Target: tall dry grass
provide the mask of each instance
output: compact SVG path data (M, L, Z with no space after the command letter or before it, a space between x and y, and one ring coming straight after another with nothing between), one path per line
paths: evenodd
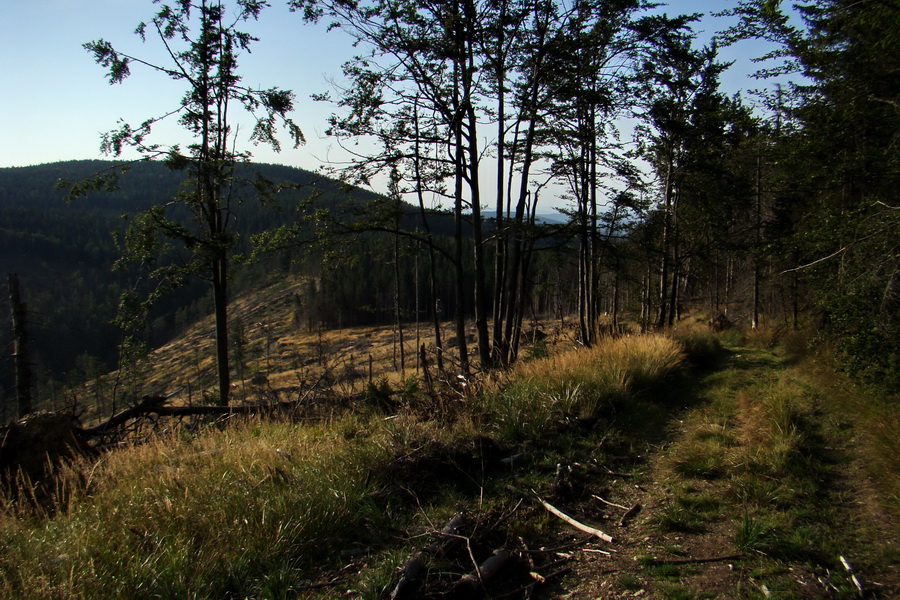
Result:
M142 445L110 452L96 462L75 462L57 473L60 503L53 511L41 513L0 497L0 598L244 598L283 597L317 566L337 560L341 552L372 543L405 517L400 503L390 500L388 474L393 457L411 455L434 440L446 442L482 434L537 441L560 419L596 419L614 403L624 401L662 380L683 362L682 350L678 343L660 335L610 339L594 348L578 350L523 364L471 406L478 418L459 417L453 427L400 414L386 421L382 416L354 414L318 426L252 419L220 429L156 439Z
M482 405L485 420L501 437L518 441L540 438L555 424L572 419L589 422L598 418L613 405L660 382L683 363L684 355L681 346L670 338L658 334L605 339L592 348L575 349L549 357L522 363L515 368L506 381L498 383L483 394Z
M292 573L294 568L329 560L347 544L380 528L383 517L371 497L370 473L387 460L392 447L381 432L374 438L359 435L358 427L346 424L330 427L299 427L286 423L251 422L221 431L211 431L192 439L161 438L142 446L109 453L95 464L76 463L59 474L67 501L55 515L27 515L6 499L0 512L0 598L217 598L258 594L267 581L261 574Z

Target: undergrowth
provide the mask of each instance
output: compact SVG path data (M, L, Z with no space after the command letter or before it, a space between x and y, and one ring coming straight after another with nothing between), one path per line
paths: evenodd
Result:
M822 369L815 356L796 336L786 336L787 346L777 352L767 349L770 333L761 332L743 337L747 346L734 348L731 367L706 376L703 393L704 403L686 417L683 437L667 456L673 494L654 522L662 532L702 533L724 519L731 521L733 548L745 556L744 568L756 572L757 587L764 584L774 597L792 597L804 593L789 572L798 568L814 573L827 589L841 597L850 597L857 591L846 583L839 557L845 554L867 571L880 571L897 558L877 532L854 530L846 522L856 490L847 489L846 470L853 468L847 444L854 438L863 463L878 486L882 503L896 514L896 471L900 468L897 436L884 435L885 430L896 424L896 412L873 398L830 369ZM869 541L860 544L860 535Z
M315 425L284 420L252 419L196 433L175 434L64 466L56 473L58 505L43 511L0 497L0 598L245 598L328 597L335 590L306 591L303 583L349 565L347 557L364 555L341 585L355 598L381 598L396 584L398 565L453 513L466 506L499 528L496 540L541 537L555 522L543 512L519 511L529 518L508 518L521 500L504 495L503 475L490 471L488 462L518 453L533 456L514 475L534 488L549 487L560 454L592 456L617 415L641 413L644 428L655 413L651 407L674 397L672 378L687 360L695 365L712 366L724 351L714 336L696 331L678 333L678 341L666 336L638 336L604 340L595 347L529 360L485 387L477 396L443 398L452 418L431 418L426 409L433 392L407 381L395 390L385 381L368 392L355 412ZM837 542L829 536L837 518L830 505L840 501L830 486L833 476L825 439L843 433L845 421L835 416L823 432L819 413L828 402L842 402L854 410L872 442L869 460L889 489L897 456L878 449L877 439L896 449L895 425L856 397L818 393L822 383L800 376L763 350L738 350L736 367L707 375L707 402L691 411L685 441L671 451L672 472L681 480L655 525L665 531L694 533L726 515L733 523L733 545L741 551L777 560L833 561ZM667 576L663 597L681 597L685 592ZM606 443L625 451L628 441L615 437ZM774 376L766 380L753 379L760 367ZM622 587L634 587L637 581L622 575ZM547 450L538 459L535 446Z
M351 543L370 543L387 525L388 514L374 501L372 473L377 473L393 455L403 450L411 434L394 423L391 427L373 428L357 415L325 426L297 426L290 423L255 420L189 437L163 437L140 446L108 453L95 463L77 462L59 473L60 486L66 488L66 504L54 515L27 513L28 509L6 501L0 514L0 542L6 549L0 560L0 596L24 598L56 597L75 598L181 598L265 595L262 590L297 583L287 576L301 569L334 561Z
M575 349L546 358L529 361L516 366L506 380L485 391L482 397L483 416L486 427L502 438L514 441L539 440L560 425L573 421L592 423L620 404L657 385L681 365L684 358L682 347L667 336L649 335L605 340L591 348Z
M539 441L548 431L573 421L595 421L614 406L654 387L683 361L681 346L664 336L646 336L604 341L596 347L529 361L495 384L450 425L421 418L421 411L399 412L386 420L379 409L394 409L423 392L409 385L399 390L378 389L382 396L398 399L389 407L366 401L364 410L318 425L256 419L196 433L167 435L133 447L108 452L94 462L84 458L57 471L57 506L42 511L5 497L0 500L0 596L22 598L173 598L282 597L315 569L339 566L342 554L364 548L378 567L361 577L356 589L363 596L378 597L393 581L397 549L405 547L403 531L425 527L418 515L430 524L462 502L457 488L437 482L429 506L404 478L418 477L428 453L452 456L461 440L487 436L523 443Z

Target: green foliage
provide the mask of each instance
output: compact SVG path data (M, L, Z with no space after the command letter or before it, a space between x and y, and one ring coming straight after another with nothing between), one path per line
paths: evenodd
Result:
M547 340L544 338L542 339L536 339L525 347L525 356L526 360L533 360L546 358L549 357Z
M713 367L723 357L725 350L719 337L708 331L699 331L695 329L688 329L687 331L677 330L673 333L673 338L683 346L686 357L692 363L705 368Z
M112 267L120 257L124 234L134 215L172 199L184 181L185 173L170 170L157 161L134 163L125 177L119 177L115 191L101 190L66 203L54 189L57 180L86 181L95 173L118 169L126 163L106 161L73 161L18 168L0 168L0 273L19 273L24 298L34 316L32 352L38 379L61 379L76 368L75 358L86 353L100 360L106 373L118 364L117 348L123 333L113 322L124 292L141 314L143 301L153 290L146 278L146 271L134 264L114 271ZM251 201L234 207L234 231L238 236L237 250L249 255L251 235L294 218L291 208L315 189L322 203L336 203L343 193L339 184L299 169L270 165L255 166L268 180L291 181L293 187L278 194L278 210L271 210ZM147 314L147 321L133 320L128 324L133 335L151 348L163 344L188 323L213 312L205 286L194 283L159 298ZM278 259L270 258L251 265L237 264L232 271L235 291L244 291L291 265L291 252ZM161 267L179 258L175 253L157 257ZM0 343L7 343L8 327L0 328ZM4 367L1 387L7 387L8 370Z
M883 300L885 292L876 280L862 280L840 290L841 293L829 293L822 299L822 305L828 317L829 327L826 335L832 340L848 372L889 392L893 390L894 395L900 394L900 319L894 314L882 312L875 309Z
M764 37L778 45L771 55L785 60L778 72L802 73L806 81L790 85L783 96L771 98L783 127L772 137L771 152L777 163L772 179L776 197L771 227L778 237L774 245L799 279L810 287L823 327L852 373L879 384L888 394L897 394L900 327L897 283L900 270L896 233L900 227L897 192L900 181L900 147L897 136L900 118L897 108L900 81L896 75L900 66L900 11L887 3L829 0L796 6L803 23L789 18L781 4L757 0L742 0L731 13L741 17L740 24L727 33L730 38Z
M397 403L394 397L395 393L386 377L380 377L377 381L369 383L366 389L365 396L366 402L384 411L389 411L397 407Z
M107 71L110 83L120 83L130 75L129 63L141 64L187 86L178 107L161 118L151 117L136 127L124 122L102 137L102 152L118 157L128 148L137 152L142 160L163 159L168 168L187 172L186 183L169 202L155 205L135 217L124 235L122 263L136 263L147 269L150 278L159 282L141 303L122 303L123 310L138 309L119 318L124 324L146 320L150 308L168 289L183 286L189 277L199 277L211 283L216 319L216 353L220 402L227 405L230 388L230 373L227 316L228 298L228 269L237 239L229 224L233 216L232 209L244 198L241 186L252 188L254 195L277 191L277 186L262 186L263 180L256 176L252 186L238 175L237 165L249 163L250 153L236 151L231 122L238 106L256 121L249 141L281 149L275 134L281 121L297 147L303 139L299 129L288 116L293 107L293 93L275 88L261 89L242 86L237 61L256 38L238 29L241 24L258 19L265 2L238 2L230 8L225 2L195 4L186 2L161 7L151 20L153 30L171 62L156 64L120 52L103 39L83 45ZM162 119L177 114L179 123L193 139L184 152L179 145L165 146L149 141L154 126ZM134 32L146 43L147 23L141 23ZM158 259L178 251L180 259L161 263Z
M759 552L764 550L768 539L771 535L769 527L757 518L752 517L745 507L738 529L735 534L735 544L737 548L743 552Z

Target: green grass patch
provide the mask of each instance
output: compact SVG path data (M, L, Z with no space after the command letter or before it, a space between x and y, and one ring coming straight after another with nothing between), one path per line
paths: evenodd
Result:
M733 348L729 367L705 377L699 406L685 417L682 439L670 450L669 463L675 493L655 522L661 530L691 534L703 532L707 523L722 514L733 523L732 546L746 556L746 566L764 567L772 574L759 576L749 597L759 596L760 585L766 585L774 597L794 597L797 583L784 575L794 564L814 573L840 572L839 555L852 552L862 564L875 569L890 569L883 556L888 540L882 539L866 544L846 528L847 511L854 510L858 502L843 489L840 479L850 463L848 430L863 425L874 430L863 434L865 456L880 455L885 462L872 461L876 472L898 463L883 448L898 450L896 439L874 442L879 423L869 415L880 414L883 422L892 423L891 412L877 402L850 393L833 382L824 386L820 372L798 351L799 340L791 339L792 348L781 356L766 348ZM707 499L698 498L697 489L704 489ZM762 346L762 333L753 338Z
M375 538L384 525L384 513L372 498L372 474L388 461L390 447L382 435L369 441L345 438L340 428L300 427L286 423L252 423L209 432L192 439L162 438L144 446L108 453L95 465L75 465L64 485L70 486L68 507L52 518L23 519L7 510L0 517L0 538L6 550L0 560L0 593L5 597L34 598L60 594L67 597L125 598L246 596L286 586L296 569L332 561L352 540Z

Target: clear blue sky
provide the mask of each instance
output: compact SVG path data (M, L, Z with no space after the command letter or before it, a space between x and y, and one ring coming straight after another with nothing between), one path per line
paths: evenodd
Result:
M99 150L100 133L115 128L118 118L134 124L173 109L184 90L161 75L135 64L124 84L109 85L103 70L82 47L82 43L105 37L123 52L153 58L160 48L150 36L146 45L132 33L139 22L150 19L158 7L147 0L0 0L0 69L3 91L0 95L0 167L23 166L69 159L103 158ZM263 12L260 21L247 27L260 38L251 55L243 57L241 71L247 84L265 87L277 86L295 91L298 102L294 117L310 143L295 150L286 143L281 154L274 154L262 147L252 149L255 159L315 169L325 160L339 154L323 135L331 105L310 101L309 94L330 89L329 78L340 77L340 65L355 52L345 34L303 24L300 15L289 13L283 2L273 1L273 6ZM740 61L723 82L730 92L760 86L745 76L754 69L748 59L762 50L752 44L725 49L721 59ZM733 0L672 0L665 12L707 12L728 7ZM154 141L174 144L182 134L175 125L160 130ZM707 17L698 26L704 40L725 24Z

